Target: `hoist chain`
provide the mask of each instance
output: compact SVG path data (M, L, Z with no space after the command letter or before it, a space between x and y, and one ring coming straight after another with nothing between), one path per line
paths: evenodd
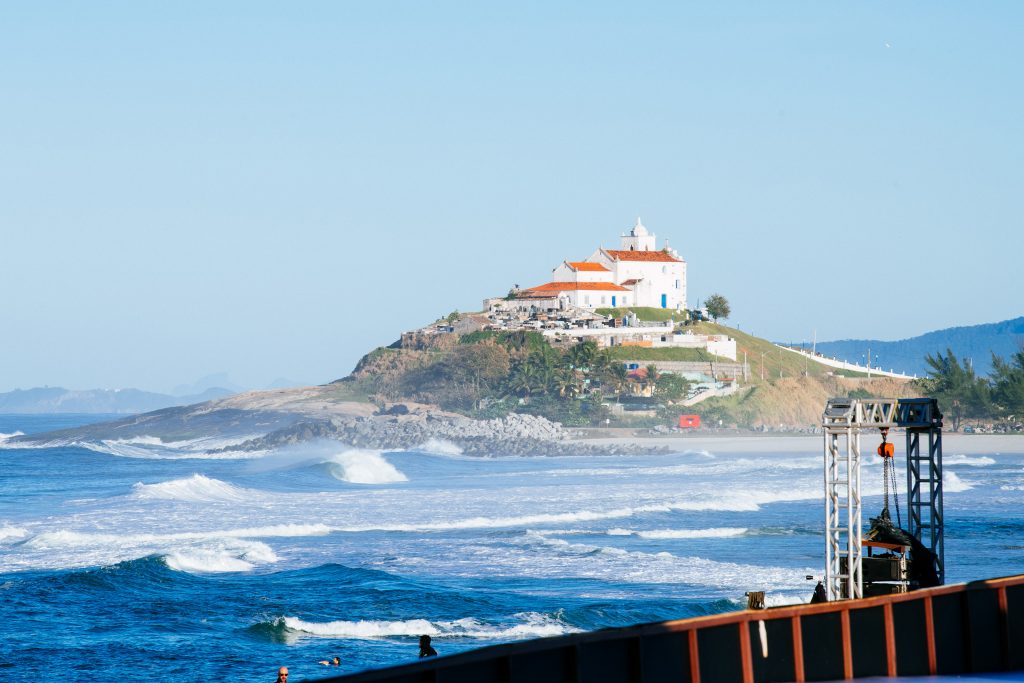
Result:
M895 458L891 456L887 457L883 456L883 484L884 496L883 517L889 517L889 508L890 486L891 488L897 515L897 528L902 528L901 516L899 505L899 497L896 487ZM884 454L888 433L888 429L881 429L882 440L882 444L879 448L879 455Z
M894 502L897 515L897 528L902 528L901 517L899 503L899 497L896 485L895 463L893 458L888 458L888 464L892 485Z

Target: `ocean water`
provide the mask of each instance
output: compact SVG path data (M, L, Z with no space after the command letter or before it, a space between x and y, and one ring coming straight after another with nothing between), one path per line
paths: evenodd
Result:
M376 452L323 443L242 458L211 455L219 443L198 441L163 444L152 438L15 450L0 443L0 669L5 677L36 681L67 680L271 681L278 666L289 665L294 680L338 674L317 662L338 654L346 672L410 661L416 658L418 635L431 634L441 655L513 640L725 611L741 607L747 590L767 590L770 605L808 600L813 585L804 575L822 573L821 441L811 436L782 451L770 437L762 442L722 440L720 447L656 456L471 458L446 443L430 442L414 452ZM946 447L947 572L950 583L1024 572L1024 452L976 452ZM0 434L34 433L97 420L95 416L0 416ZM871 460L864 470L866 514L881 507L881 466Z

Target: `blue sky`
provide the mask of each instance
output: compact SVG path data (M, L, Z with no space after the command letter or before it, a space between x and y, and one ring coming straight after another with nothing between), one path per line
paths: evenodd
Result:
M0 159L0 390L49 384L78 388L129 386L165 390L209 373L226 372L239 384L258 387L280 376L318 383L346 375L363 352L455 308L468 311L514 284L540 284L563 258L584 258L600 244L612 245L637 216L687 258L691 299L719 291L732 301L734 325L772 339L901 338L944 327L1021 316L1022 107L1020 26L1024 7L1015 3L506 3L250 3L25 3L0 9Z

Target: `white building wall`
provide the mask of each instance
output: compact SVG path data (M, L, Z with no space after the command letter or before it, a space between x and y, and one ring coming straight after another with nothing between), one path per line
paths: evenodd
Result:
M557 282L612 282L614 274L610 271L579 271L572 269L565 261L552 271L552 281Z
M628 304L622 303L620 298L622 294L629 294L625 292L611 291L572 290L562 293L570 296L570 301L574 306L590 310L597 308L605 308L612 307L612 298L615 297L615 305L620 307Z
M662 294L666 295L666 308L686 308L686 263L681 261L677 262L657 262L613 260L599 250L591 258L613 270L613 282L619 284L631 279L641 279L634 288L636 302L630 305L662 308L661 298Z

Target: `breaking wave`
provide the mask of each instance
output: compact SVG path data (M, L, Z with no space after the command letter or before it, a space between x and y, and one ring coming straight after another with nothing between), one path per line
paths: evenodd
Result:
M987 466L997 463L993 458L985 456L969 456L961 454L955 454L943 458L943 465L950 465L979 466Z
M463 451L460 447L453 443L442 439L430 438L425 442L414 450L434 455L445 456L457 456L462 455Z
M174 500L192 502L238 502L250 500L258 493L197 473L190 477L152 484L137 483L133 487L133 497L143 499Z
M384 458L381 451L376 450L352 449L335 455L326 461L331 475L342 481L358 484L384 484L408 481L407 477Z
M605 532L609 535L626 536L634 536L646 539L686 539L709 538L724 538L738 536L748 533L748 528L736 528L726 527L724 528L692 529L631 530L627 529L611 529Z
M738 589L747 586L752 575L758 577L762 585L770 586L777 591L803 590L806 584L803 576L813 572L814 568L795 569L790 567L768 566L713 560L695 556L681 556L666 552L629 551L621 548L575 543L528 531L522 538L524 545L521 551L487 555L487 560L497 569L510 565L530 575L534 573L549 574L558 567L570 565L574 575L598 579L612 579L626 583L658 584L675 583L705 586L715 591ZM537 567L536 552L528 552L531 546L542 545L551 551L543 567Z
M277 620L275 625L303 633L321 637L371 639L393 637L428 635L440 638L449 637L491 639L519 639L555 636L580 631L555 616L531 612L513 615L518 623L507 625L490 624L474 618L465 618L453 621L433 621L422 619L391 621L364 620L360 621L308 622L298 618L287 616Z
M6 524L2 527L0 527L0 543L4 543L21 540L30 534L28 531L22 528Z
M4 443L10 439L16 437L20 436L24 436L24 433L20 431L16 431L12 433L4 433L0 432L0 448L4 447Z
M25 551L11 567L65 569L78 567L101 566L152 556L161 557L170 569L194 573L248 571L259 565L277 562L278 558L269 545L255 539L263 538L316 536L330 533L329 527L321 524L283 524L274 526L231 529L218 531L159 534L133 534L91 533L64 529L40 533L21 541L20 547Z
M955 472L948 470L944 470L942 478L945 492L963 492L971 489L975 486L968 482L963 481Z
M270 547L265 544L257 542L247 542L243 547L197 548L170 552L163 557L165 564L172 569L189 573L213 573L250 571L258 564L274 563L279 559Z

